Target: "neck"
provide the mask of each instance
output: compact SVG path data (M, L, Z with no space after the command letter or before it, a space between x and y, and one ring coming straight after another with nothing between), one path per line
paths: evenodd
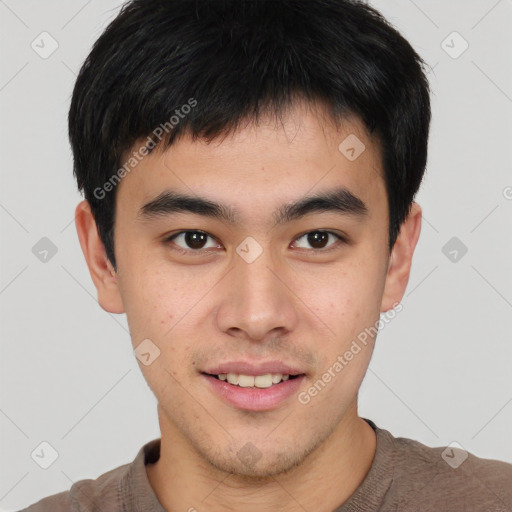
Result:
M149 482L162 505L169 511L180 510L193 512L206 509L212 512L225 512L243 510L247 512L263 512L279 510L285 512L295 512L310 510L330 512L345 503L365 478L371 466L376 451L376 436L369 424L357 415L357 404L354 403L328 438L298 465L282 474L256 481L250 481L242 476L226 473L212 466L195 450L173 423L168 420L159 408L159 415L162 434L159 461L146 466Z

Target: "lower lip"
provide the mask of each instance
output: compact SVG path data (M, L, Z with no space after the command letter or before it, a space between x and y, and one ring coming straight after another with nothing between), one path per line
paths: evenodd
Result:
M305 376L303 375L288 380L272 386L268 388L245 388L230 384L226 381L222 381L210 375L202 374L214 391L223 399L230 404L240 409L255 411L261 411L275 409L283 402L292 395L297 393Z

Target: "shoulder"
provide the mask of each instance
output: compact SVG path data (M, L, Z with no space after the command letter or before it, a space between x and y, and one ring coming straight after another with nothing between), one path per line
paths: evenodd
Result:
M394 469L393 482L400 495L400 505L398 510L407 510L407 503L413 504L416 510L462 510L475 510L512 511L512 464L497 460L481 458L465 450L459 445L453 444L448 446L430 447L412 439L391 436L394 447Z
M118 506L119 496L119 486L121 481L131 466L130 464L125 464L104 473L95 479L86 479L75 482L68 491L64 491L44 498L24 509L18 512L64 512L77 511L84 512L98 510L105 512L119 510Z
M61 512L74 510L72 507L72 503L70 497L70 491L65 491L46 497L19 511L20 512L47 512L52 511Z

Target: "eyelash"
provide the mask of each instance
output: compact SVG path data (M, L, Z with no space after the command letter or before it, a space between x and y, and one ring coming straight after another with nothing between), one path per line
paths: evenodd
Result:
M344 236L331 231L318 229L306 232L296 238L295 241L300 239L312 233L319 233L330 234L337 238L340 243L331 245L331 246L326 249L299 249L313 252L314 253L325 253L338 248L340 244L345 244L349 243L348 238L344 237ZM185 230L172 234L164 239L164 243L167 244L180 235L188 233L202 233L213 239L216 239L207 232L199 230ZM174 244L172 249L182 254L189 255L191 254L196 255L203 254L209 251L209 249L184 249Z

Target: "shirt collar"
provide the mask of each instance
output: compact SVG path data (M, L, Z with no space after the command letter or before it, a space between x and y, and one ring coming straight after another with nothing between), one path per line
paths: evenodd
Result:
M146 465L158 461L160 454L160 448L161 438L152 440L141 447L124 478L120 482L119 494L126 503L126 510L137 512L167 512L158 499L149 481L146 470Z
M373 429L376 434L376 451L369 471L364 479L359 486L347 501L332 512L366 512L375 510L379 510L392 483L394 475L395 465L395 444L393 436L386 430L378 428L373 421L363 418Z

